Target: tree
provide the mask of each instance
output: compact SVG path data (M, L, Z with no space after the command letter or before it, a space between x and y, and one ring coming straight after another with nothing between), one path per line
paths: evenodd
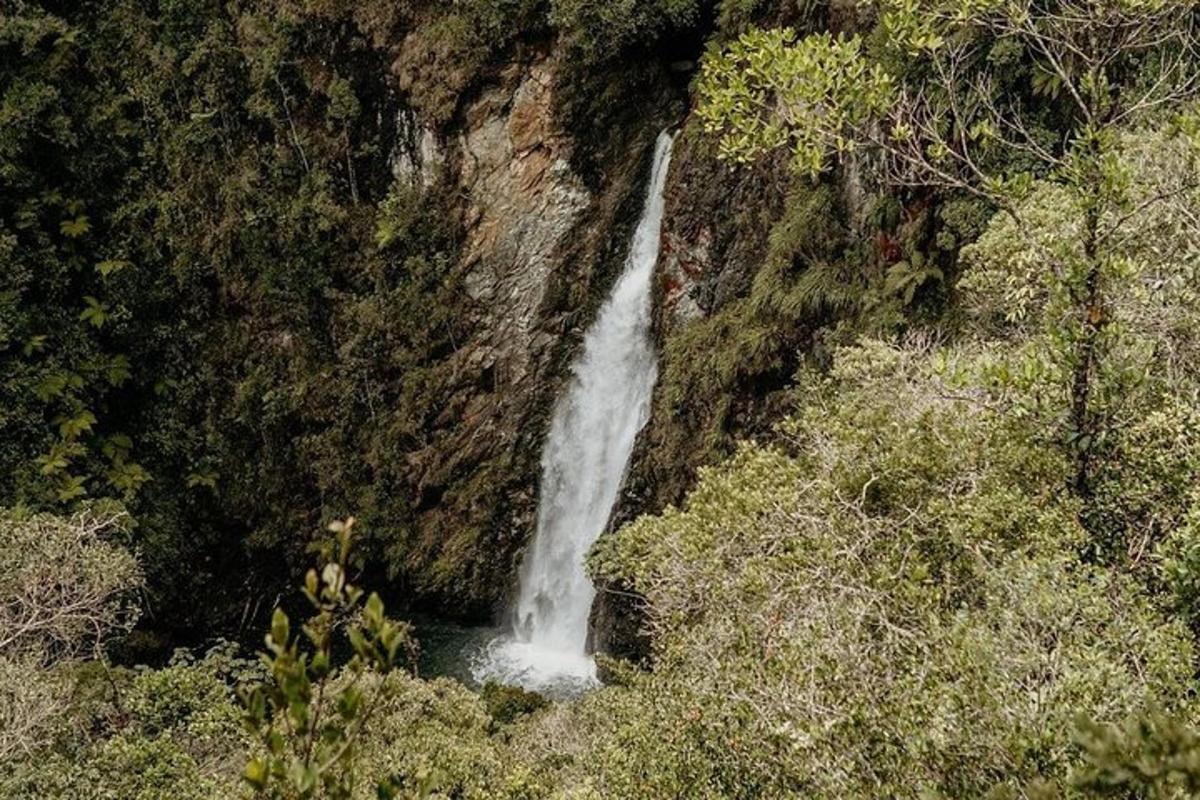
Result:
M755 31L707 59L700 85L707 128L720 135L723 156L745 161L782 146L791 148L797 169L819 173L830 157L862 150L874 155L882 180L895 187L969 193L1021 220L1021 203L1038 179L1062 187L1069 211L1079 219L1074 246L1041 253L1070 306L1070 321L1057 332L1066 381L1067 429L1065 439L1073 455L1072 489L1086 499L1092 492L1095 449L1105 432L1105 418L1094 402L1100 364L1111 346L1108 287L1125 278L1119 245L1165 204L1182 208L1198 185L1195 166L1149 195L1131 192L1131 165L1120 156L1120 132L1154 117L1183 113L1186 103L1200 96L1196 0L879 0L880 45L870 48L860 36L799 36L791 30ZM1183 117L1183 130L1195 142L1196 121ZM1189 224L1200 231L1200 218L1188 211Z
M139 610L127 599L142 583L137 560L110 538L125 529L129 519L120 507L108 503L85 507L68 518L48 514L26 515L19 512L0 512L0 551L6 555L0 567L0 655L36 653L47 662L87 653L96 654L108 635L133 628Z
M1097 340L1097 358L1088 401L1096 440L1090 443L1086 502L1080 508L1090 534L1088 548L1102 558L1143 572L1155 562L1154 547L1167 536L1175 539L1195 499L1194 482L1200 459L1200 437L1195 436L1200 357L1200 296L1197 291L1200 263L1200 233L1188 204L1200 201L1200 191L1180 192L1176 201L1162 203L1108 245L1104 275L1104 324ZM1004 341L1001 357L988 369L994 386L1008 388L1002 395L1012 413L1038 420L1035 436L1051 443L1060 437L1064 419L1070 419L1071 353L1079 316L1074 284L1047 264L1080 263L1085 220L1068 188L1040 180L1018 206L1019 220L1006 214L997 215L981 236L959 253L966 269L957 283L958 296L971 317L971 335ZM1119 135L1113 150L1130 171L1127 193L1135 205L1174 190L1195 177L1195 150L1185 139L1166 128Z
M143 583L137 560L111 539L129 524L124 511L112 504L86 507L68 518L48 514L30 515L12 511L0 511L0 625L0 763L31 754L50 740L56 720L64 714L72 699L61 667L80 656L99 656L106 641L115 634L131 629L139 613L131 598Z
M611 57L630 45L653 40L665 30L685 28L696 21L703 5L699 0L617 0L598 4L587 0L553 0L550 4L550 18L591 61L599 61L606 57Z
M291 800L298 798L349 798L356 783L355 749L380 700L378 683L370 680L371 674L387 674L413 646L408 626L387 619L380 597L373 593L362 603L363 591L348 582L347 568L354 518L329 526L337 540L325 547L323 569L308 571L302 592L315 611L298 633L292 631L287 614L276 608L263 657L271 679L243 692L246 724L265 752L250 759L243 774L258 796ZM353 655L340 669L335 667L334 633L343 626ZM384 781L378 788L380 797L391 797L391 783ZM376 688L370 696L364 688Z

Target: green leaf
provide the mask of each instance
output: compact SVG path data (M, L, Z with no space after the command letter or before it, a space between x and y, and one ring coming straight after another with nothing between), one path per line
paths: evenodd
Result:
M276 608L273 614L272 619L270 637L279 646L286 646L290 633L290 629L289 620L286 614L280 609Z
M316 786L318 776L316 767L312 765L308 765L295 761L290 772L293 781L302 796L306 796L314 790Z
M364 701L364 696L361 690L351 686L344 690L338 699L338 710L342 717L347 720L352 720L358 715L362 708Z
M64 475L60 481L56 493L57 497L60 502L67 502L78 497L86 494L85 478L77 476Z
M72 417L59 417L59 431L61 436L66 439L76 439L84 433L91 431L97 420L96 416L89 410L83 409Z
M157 380L154 386L154 392L156 396L163 396L169 391L178 387L178 381L169 378Z
M33 355L33 353L43 351L47 337L46 335L36 335L29 338L22 349L23 354L27 357Z
M247 763L243 773L243 779L257 790L261 790L265 788L268 776L268 769L266 763L261 759L256 758L251 760Z
M115 434L106 438L102 446L101 450L104 455L112 461L124 459L132 449L133 445L132 439L128 436L124 434Z
M131 266L131 262L119 259L108 259L97 263L96 270L101 276L106 278L111 275Z
M215 489L219 477L218 473L212 470L207 470L203 471L194 471L189 474L186 479L186 485L188 488L207 487L211 489Z
M50 453L38 457L37 461L42 475L49 476L64 470L69 466L70 462L67 454L59 448L55 448Z
M369 647L362 631L357 628L353 628L348 631L348 637L352 647L356 654L363 658L369 657Z
M367 601L365 608L365 618L367 622L373 625L377 625L382 622L384 615L384 608L382 600L377 593L372 592Z
M60 223L60 232L69 238L78 238L89 232L91 228L89 218L85 215L80 214L73 219L65 220Z
M53 399L62 396L68 385L68 377L60 372L46 377L35 388L35 395L43 402L48 402Z
M87 296L84 298L85 304L85 308L79 315L79 320L88 322L94 327L98 329L104 325L108 318L108 307L93 296Z
M144 484L151 480L149 473L141 466L133 462L120 462L113 467L105 474L109 484L127 494L133 494Z
M128 356L118 354L112 358L107 367L106 373L106 377L111 386L117 387L122 385L130 379L131 375L131 366Z

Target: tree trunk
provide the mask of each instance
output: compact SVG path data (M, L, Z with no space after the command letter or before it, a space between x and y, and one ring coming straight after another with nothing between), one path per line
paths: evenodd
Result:
M1075 468L1073 487L1076 494L1082 498L1089 498L1091 491L1091 464L1096 435L1094 414L1091 407L1093 374L1097 356L1096 350L1100 331L1104 323L1104 314L1101 289L1101 266L1098 249L1099 211L1095 208L1088 208L1085 223L1084 255L1087 269L1083 287L1079 295L1080 315L1080 335L1072 383L1071 414Z

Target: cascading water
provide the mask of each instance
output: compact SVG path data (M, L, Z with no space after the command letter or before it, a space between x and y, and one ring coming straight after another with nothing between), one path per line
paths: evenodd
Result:
M559 399L542 456L541 496L535 536L519 572L519 594L513 612L512 631L492 642L480 655L473 668L475 677L552 693L572 693L596 684L595 664L586 651L588 619L595 592L583 566L586 553L610 521L637 435L648 419L657 369L650 334L652 276L657 262L664 204L664 190L674 138L665 132L658 137L645 204L623 272L586 335L567 393Z

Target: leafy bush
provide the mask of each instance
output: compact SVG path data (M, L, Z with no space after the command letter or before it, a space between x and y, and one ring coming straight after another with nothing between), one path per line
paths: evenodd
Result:
M270 677L243 691L246 724L259 743L263 753L254 755L245 766L244 777L259 796L272 798L349 797L360 779L356 748L371 718L378 711L380 691L373 677L385 675L397 666L411 647L408 626L387 619L380 596L374 592L363 602L363 591L350 583L347 571L354 518L330 524L335 540L324 547L320 572L313 568L306 576L303 592L313 611L299 630L293 633L287 613L276 607L263 656ZM352 654L343 665L335 664L335 635L343 627ZM388 797L389 785L386 779L378 785L380 794Z
M138 562L114 540L128 530L129 518L117 504L86 506L69 518L0 509L0 626L0 763L39 752L61 732L71 708L67 665L77 656L100 656L109 638L128 631L137 620L139 608L131 601L143 582Z
M1085 725L1080 732L1081 745L1084 749L1087 765L1077 776L1076 785L1092 796L1128 797L1133 796L1150 800L1164 800L1195 796L1200 790L1200 736L1195 729L1174 718L1158 713L1149 713L1131 719L1120 725Z
M1091 376L1086 385L1090 422L1082 428L1071 421L1078 396L1080 264L1084 207L1063 187L1039 183L1016 210L1021 222L1007 214L997 216L979 239L961 252L968 267L959 285L966 309L972 314L973 335L1004 338L1010 349L992 371L992 379L1015 387L1031 401L1021 403L1018 413L1040 417L1046 440L1055 440L1087 469L1084 518L1098 556L1143 566L1159 539L1179 524L1190 503L1190 492L1200 460L1200 442L1193 437L1197 375L1199 297L1195 288L1200 232L1186 206L1196 191L1178 178L1194 170L1196 152L1185 136L1166 126L1123 136L1119 151L1130 207L1139 209L1161 196L1173 199L1156 203L1153 213L1141 212L1137 228L1125 230L1106 217L1103 223L1111 228L1109 252L1095 275L1099 299L1085 313L1102 318L1090 344ZM1122 206L1108 212L1116 218L1133 212Z
M32 652L49 661L75 656L82 652L98 652L106 637L131 629L138 616L138 608L129 600L143 583L137 561L117 540L129 531L130 519L120 506L109 502L85 506L69 517L8 510L0 511L0 551L6 554L0 566L0 653L7 656Z
M522 717L536 712L548 706L550 702L542 695L524 690L518 687L506 686L493 682L489 682L481 688L480 695L489 713L499 725L508 725Z
M1066 788L1078 755L1072 732L1080 709L1111 723L1154 703L1177 704L1187 693L1193 656L1190 636L1181 624L1165 619L1130 576L1080 562L1077 549L1084 538L1073 499L1057 490L1069 465L978 390L967 392L941 382L937 359L922 351L870 343L841 352L827 382L808 375L806 401L786 430L795 452L746 445L727 466L706 472L684 510L641 519L598 545L592 567L633 586L647 598L655 644L654 672L585 702L616 722L597 731L577 769L591 776L602 795L675 796L682 786L704 786L713 797L807 794L822 796L979 796L1005 788L1021 792L1038 780Z
M550 16L552 21L583 53L588 60L599 60L617 55L626 47L651 41L670 29L685 28L697 22L704 0L615 0L611 2L597 3L586 0L552 0Z
M162 797L207 799L240 797L239 772L247 745L234 695L234 685L257 674L255 664L236 658L231 647L222 644L199 660L181 651L165 668L132 672L105 667L97 672L81 667L66 676L63 689L74 705L70 710L76 730L71 736L61 736L52 749L16 761L0 780L4 796L22 800L86 797L149 800ZM92 694L87 686L99 682L106 691Z

